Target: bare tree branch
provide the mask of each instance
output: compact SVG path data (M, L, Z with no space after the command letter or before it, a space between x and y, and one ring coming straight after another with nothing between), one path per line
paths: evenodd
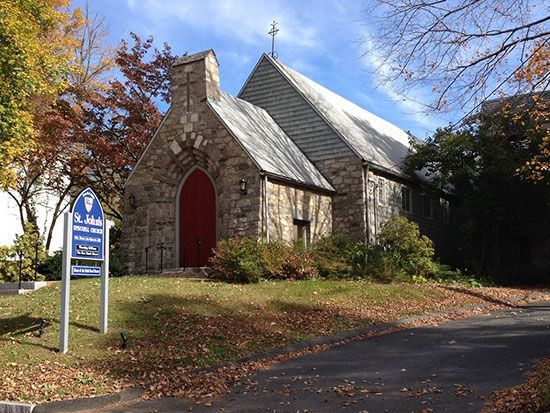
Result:
M364 39L365 57L370 58L381 82L389 85L409 99L415 90L432 90L434 97L423 102L432 110L471 110L485 100L503 94L510 95L546 90L546 82L522 82L518 77L519 69L529 64L528 59L534 56L533 51L539 47L548 48L550 33L544 26L550 21L549 7L541 0L440 0L436 1L414 0L368 0L365 9L364 19L370 34ZM374 10L374 14L366 12Z

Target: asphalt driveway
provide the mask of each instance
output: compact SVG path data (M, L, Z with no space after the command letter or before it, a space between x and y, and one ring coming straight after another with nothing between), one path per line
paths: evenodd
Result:
M405 330L367 340L354 341L323 352L283 362L252 376L248 382L234 388L231 393L216 401L209 407L175 399L165 399L154 401L142 401L125 407L111 408L109 412L168 412L187 411L260 412L428 412L476 412L480 410L486 396L495 390L516 385L523 381L522 375L529 369L537 358L550 355L550 301L450 322L442 325Z

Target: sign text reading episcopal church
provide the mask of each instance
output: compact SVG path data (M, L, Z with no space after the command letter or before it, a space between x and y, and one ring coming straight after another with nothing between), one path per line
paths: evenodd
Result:
M106 333L108 322L108 284L109 262L109 233L110 221L105 221L103 209L99 200L91 188L86 188L76 198L70 211L65 213L64 232L62 276L61 310L60 347L61 354L67 352L68 348L70 281L70 276L101 276L100 332ZM72 265L72 259L100 262L100 266L94 265Z

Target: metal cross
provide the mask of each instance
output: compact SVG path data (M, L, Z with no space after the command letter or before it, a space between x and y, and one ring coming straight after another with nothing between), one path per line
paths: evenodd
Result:
M277 54L274 49L274 41L275 37L279 31L278 27L277 29L277 24L278 24L274 19L270 26L271 28L268 33L272 38L271 57L275 59L277 59Z

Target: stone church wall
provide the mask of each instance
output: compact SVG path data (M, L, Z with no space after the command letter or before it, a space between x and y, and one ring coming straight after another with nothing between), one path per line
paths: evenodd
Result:
M148 260L149 271L160 270L160 247L163 243L163 269L172 268L179 266L177 232L178 214L177 207L179 190L186 176L196 167L203 169L213 181L217 199L216 234L218 240L232 236L259 236L261 229L261 179L257 168L241 147L218 120L206 103L206 98L219 98L218 69L215 58L213 54L204 59L174 67L173 79L174 91L172 105L162 124L126 185L122 238L123 258L130 272L139 273L145 271L145 248L149 247ZM248 181L247 194L242 194L239 188L239 181L244 178Z
M374 240L386 221L394 215L402 215L415 222L419 225L421 234L428 236L433 241L437 254L443 257L448 245L451 217L451 211L445 199L424 194L418 185L413 184L391 178L372 171L369 174L369 222L371 226L371 233ZM404 186L410 188L411 194L412 212L406 212L402 210L401 197L401 191ZM431 214L426 214L424 206L426 196L431 204Z
M365 241L366 233L365 198L365 187L363 170L363 166L360 158L354 155L350 156L326 160L318 160L314 162L324 175L331 183L335 189L336 193L333 198L332 210L333 210L333 234L349 237L357 241Z
M330 195L317 193L310 190L268 181L268 225L270 240L278 240L290 243L295 242L295 235L294 220L309 221L309 227L308 242L314 242L323 237L331 234L332 228L332 204Z

